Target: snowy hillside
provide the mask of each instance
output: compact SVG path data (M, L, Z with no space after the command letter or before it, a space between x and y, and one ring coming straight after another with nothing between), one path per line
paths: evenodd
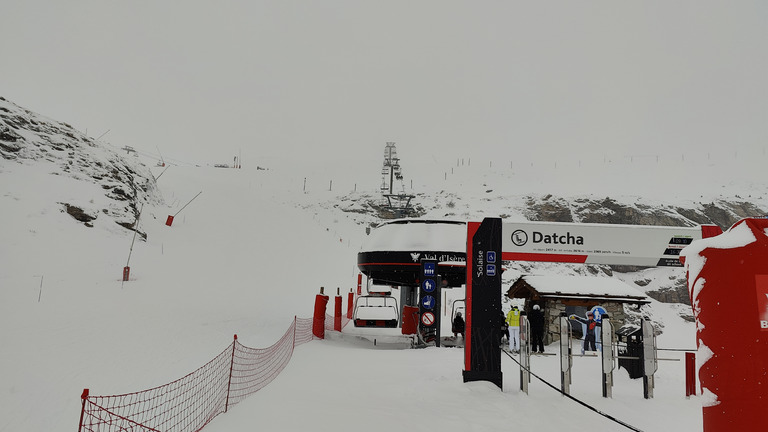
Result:
M149 168L66 126L0 99L0 213L3 222L0 231L0 430L29 431L74 430L79 416L81 391L88 387L94 395L124 393L168 383L201 366L230 343L235 333L246 346L260 348L273 344L296 316L309 318L320 286L333 296L338 286L343 294L355 285L356 255L369 227L379 221L365 203L378 201L379 167L367 162L345 170L310 164L299 157L264 165L269 169L226 169L172 166L155 182L163 167ZM205 430L241 430L258 426L273 430L304 430L319 426L348 430L389 431L406 426L449 430L517 428L547 430L579 427L597 431L618 431L616 424L578 406L540 383L532 384L530 397L518 391L518 367L504 358L504 392L490 385L461 383L462 351L457 349L383 350L337 340L315 341L297 349L289 365L273 383L227 414L219 416ZM709 159L690 161L690 169L675 171L674 181L649 182L648 166L658 162L657 173L670 174L662 161L588 161L570 166L494 165L474 158L471 165L436 159L422 165L408 159L408 149L400 149L406 178L405 190L418 196L416 203L425 217L478 220L485 216L544 219L536 212L554 200L570 211L570 220L587 221L589 215L617 213L616 209L593 207L607 198L644 214L661 214L690 225L706 215L706 205L713 202L733 219L740 201L748 212L763 211L764 183L753 183L731 168L739 163L727 160L721 168ZM588 359L577 359L573 394L643 430L701 431L700 401L684 398L682 363L671 361L662 365L657 378L657 398L644 401L641 384L617 370L613 400L600 398L598 365ZM616 275L643 290L659 290L679 285L682 269L653 269L619 275L607 269L518 263L510 269L505 281L524 271ZM684 320L688 307L654 302L645 311L663 331L658 343L665 348L686 349L695 346L693 324ZM534 371L556 384L560 377L554 356L533 364ZM144 208L138 230L148 236L130 249L134 232L113 223L132 222L142 204ZM85 225L65 212L64 202L96 217ZM202 190L202 194L167 226L164 221ZM132 280L121 282L122 269L129 263Z
M35 175L24 184L5 181L6 189L3 194L4 199L30 199L43 198L40 193L27 195L20 193L30 186L36 191L45 192L49 201L42 204L51 209L56 207L88 226L100 225L114 231L113 222L131 230L142 204L148 203L159 204L162 199L156 190L155 180L151 172L136 158L128 157L74 129L70 125L47 118L19 106L0 97L0 155L3 160L4 177L13 178L13 173L22 170L28 175L35 171ZM78 184L90 184L91 191L85 197L69 193Z
M670 153L646 158L618 155L610 159L551 162L547 165L540 160L524 164L490 159L486 156L472 159L471 166L465 160L423 164L407 159L403 162L406 181L397 192L413 194L414 215L435 218L478 220L488 216L498 216L512 221L525 220L677 226L688 226L698 224L716 224L725 230L741 218L760 216L768 213L768 198L760 174L762 164L768 162L768 157L762 150L754 149L748 152L735 152L712 155ZM387 216L377 208L384 202L378 192L365 191L348 194L324 204L352 213L369 213ZM371 169L370 176L377 178L378 173Z

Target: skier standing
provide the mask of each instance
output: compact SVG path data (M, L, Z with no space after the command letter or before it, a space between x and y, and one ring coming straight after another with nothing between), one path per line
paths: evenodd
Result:
M520 313L517 306L513 306L513 307L507 315L507 319L506 321L509 327L509 348L511 352L517 352L520 348L520 329L519 325L520 321Z
M544 345L543 341L544 327L545 322L544 315L539 305L538 304L533 306L529 319L531 327L532 346L531 350L534 352L544 353Z

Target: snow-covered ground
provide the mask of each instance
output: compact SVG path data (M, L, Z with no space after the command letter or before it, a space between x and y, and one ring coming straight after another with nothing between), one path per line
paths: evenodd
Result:
M257 348L271 346L288 328L294 316L310 317L321 285L333 297L338 286L344 294L357 283L356 255L366 233L363 220L323 204L355 190L375 191L378 185L377 171L323 171L339 177L333 184L312 174L305 190L303 179L310 170L288 164L261 170L246 166L242 170L171 166L157 182L166 204L145 206L140 227L149 235L146 242L137 240L130 257L131 281L121 282L133 236L104 217L90 229L61 212L58 196L100 197L93 184L49 175L45 162L24 165L0 159L1 259L0 285L0 431L74 430L77 426L82 389L89 388L92 394L118 394L145 389L172 381L198 368L224 349L236 334L243 345ZM519 367L503 356L503 391L486 382L462 383L463 350L455 348L395 350L354 339L351 324L342 336L298 346L287 368L275 381L208 425L206 431L254 429L287 430L326 429L380 431L420 427L441 430L488 430L506 428L621 430L621 426L589 411L534 379L528 396L519 391ZM594 407L642 430L700 431L702 426L699 397L685 398L683 361L664 361L659 365L654 399L644 400L642 383L617 369L612 400L601 397L599 360L593 358L575 358L571 394ZM652 317L665 325L658 342L661 348L695 348L694 325L679 318L678 307L653 302ZM502 203L476 198L484 180L468 178L449 184L458 205L474 202L470 217L499 214ZM561 378L556 356L533 358L532 371L558 387ZM646 271L642 277L664 279L681 268ZM202 190L202 194L177 216L171 228L164 221ZM682 352L664 351L662 357L682 359ZM456 289L449 298L462 297ZM435 179L443 171L432 169Z

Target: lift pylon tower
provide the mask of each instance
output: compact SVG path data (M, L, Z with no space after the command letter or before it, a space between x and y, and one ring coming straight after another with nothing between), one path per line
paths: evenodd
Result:
M382 170L382 177L381 190L383 195L387 200L388 206L396 218L404 217L408 215L411 210L410 201L416 196L406 194L403 192L395 193L394 183L396 179L402 183L403 177L394 142L387 142L384 151L384 160Z
M381 187L382 193L393 194L394 181L395 179L402 181L403 178L397 155L395 144L394 142L387 142L384 151L384 160L382 170L382 185Z

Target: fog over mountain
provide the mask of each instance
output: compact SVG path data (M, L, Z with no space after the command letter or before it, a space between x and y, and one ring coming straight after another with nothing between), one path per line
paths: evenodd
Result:
M593 0L582 2L496 2L480 6L457 1L364 3L342 0L331 3L233 0L224 5L203 3L179 5L144 1L120 4L76 0L67 3L10 1L2 10L6 20L0 31L0 63L4 72L1 93L9 99L119 147L127 145L173 162L196 164L229 163L239 152L249 164L303 163L328 159L327 155L376 168L384 141L397 141L403 160L420 165L437 159L444 168L462 157L485 163L492 158L540 167L566 166L593 161L663 161L680 163L698 157L717 161L737 155L743 161L763 154L768 136L764 121L768 116L767 5L761 2L657 1L621 3ZM680 187L680 178L671 166L657 176L666 187Z

